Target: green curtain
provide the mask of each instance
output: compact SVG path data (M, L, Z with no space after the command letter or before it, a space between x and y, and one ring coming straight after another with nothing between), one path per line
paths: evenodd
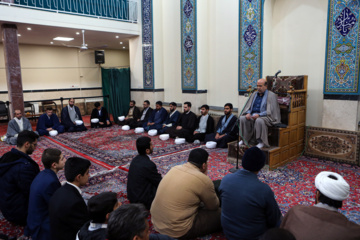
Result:
M114 121L116 122L118 121L117 117L120 116L126 115L129 107L130 97L130 68L115 69L115 68L111 69L107 69L101 68L102 78L102 85L103 95L109 95L109 107L105 98L104 100L104 105L114 117Z

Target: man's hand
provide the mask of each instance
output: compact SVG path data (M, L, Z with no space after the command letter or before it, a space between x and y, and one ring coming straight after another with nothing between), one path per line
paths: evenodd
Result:
M104 123L103 122L99 122L100 125L104 125Z
M165 128L166 126L166 124L163 124L162 128Z
M200 132L197 131L194 131L193 134L194 135Z
M257 120L255 119L259 118L259 114L254 114L252 117L253 120Z
M247 114L246 115L246 119L249 120L251 119L251 114L249 113Z
M107 125L110 125L110 121L108 119L107 121Z
M177 125L176 130L181 130L182 128L182 126L178 126Z
M126 117L125 118L124 120L128 120L130 118Z
M52 131L54 129L50 128L45 129L48 131Z
M215 138L215 139L219 139L220 138L220 134L218 133L216 133Z

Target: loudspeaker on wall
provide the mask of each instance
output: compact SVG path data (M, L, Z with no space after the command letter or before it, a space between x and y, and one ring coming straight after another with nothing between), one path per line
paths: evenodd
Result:
M99 50L95 51L95 64L104 64L105 62L105 52L103 51L97 51Z

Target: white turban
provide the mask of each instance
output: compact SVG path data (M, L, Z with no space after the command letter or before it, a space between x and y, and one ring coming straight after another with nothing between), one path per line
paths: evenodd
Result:
M348 183L344 180L342 176L337 173L327 171L323 171L318 174L315 179L315 185L316 187L322 194L331 199L339 201L342 201L349 197L349 193L350 187ZM337 179L334 179L328 176L332 176Z

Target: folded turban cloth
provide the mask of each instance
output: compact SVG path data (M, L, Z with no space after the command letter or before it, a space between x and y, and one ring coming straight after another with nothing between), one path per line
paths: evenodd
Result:
M342 201L348 198L349 194L350 187L348 183L344 180L342 176L337 173L327 171L323 171L318 174L315 179L315 185L316 187L322 194L331 199L339 201Z

